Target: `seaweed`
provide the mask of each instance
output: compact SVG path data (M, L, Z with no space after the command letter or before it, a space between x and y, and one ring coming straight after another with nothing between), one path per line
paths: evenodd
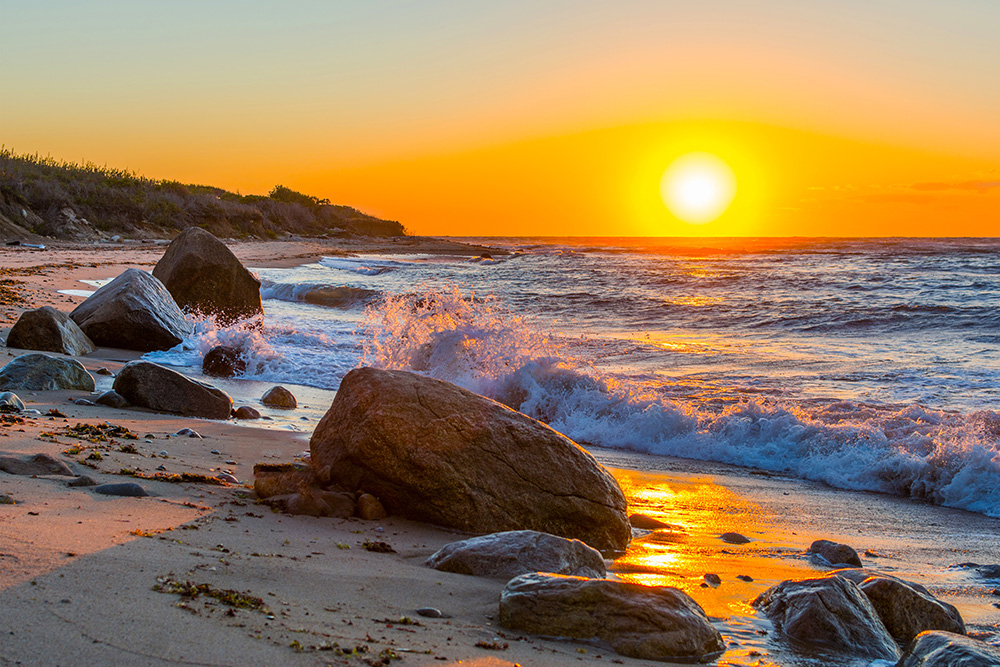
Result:
M198 584L188 581L183 582L164 576L157 578L157 583L151 589L156 592L180 595L183 602L196 599L202 595L213 598L230 607L258 611L269 615L270 610L261 598L234 590L216 588L207 583Z
M212 485L225 486L229 485L223 480L198 473L190 473L186 472L178 473L164 473L160 472L153 474L149 474L127 468L121 468L116 474L142 479L156 481L171 483L200 483Z
M93 443L110 442L114 438L122 438L130 440L138 440L138 435L125 427L112 424L108 422L98 424L78 423L70 427L66 427L62 430L64 435Z

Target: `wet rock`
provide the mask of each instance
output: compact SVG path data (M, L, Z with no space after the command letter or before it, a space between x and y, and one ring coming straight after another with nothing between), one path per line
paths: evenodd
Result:
M386 517L387 513L384 507L378 499L374 495L366 493L361 493L357 499L357 514L359 518L372 521L382 519Z
M353 494L342 492L325 490L307 486L302 486L297 493L285 496L273 496L267 500L271 505L288 513L308 516L346 518L351 517L355 512L355 503Z
M343 379L333 404L316 428L310 442L313 465L328 470L331 480L342 486L376 494L390 514L476 533L529 529L581 540L607 554L623 551L631 536L624 496L616 480L585 450L549 427L507 407L446 382L407 372L366 368L350 371Z
M143 487L135 483L113 483L109 484L104 484L93 487L94 492L104 495L130 497L145 497L149 495Z
M261 415L259 411L249 406L240 406L233 411L233 418L244 420L253 420L260 419Z
M742 581L747 582L751 582L755 580L750 576L748 575L737 575L737 577L736 578Z
M334 308L346 308L367 303L380 294L378 291L362 288L346 286L325 286L308 290L301 294L300 298L307 303Z
M578 540L571 540L541 532L524 530L495 533L447 544L430 557L424 565L442 571L508 580L519 575L534 572L545 572L591 578L603 578L606 573L605 563L599 551Z
M861 583L860 588L872 604L888 631L900 645L905 645L923 631L934 630L942 630L959 634L965 634L965 627L961 616L955 607L947 605L928 593L920 591L897 579L882 577L871 577Z
M97 486L97 482L91 477L86 475L82 475L66 483L68 487L86 487Z
M833 542L828 540L815 540L806 552L820 557L832 565L844 565L862 567L862 563L856 551L851 547L847 545Z
M520 575L508 583L501 594L499 624L506 628L551 636L606 640L618 654L634 658L667 661L696 662L721 652L724 647L720 633L711 625L700 606L686 594L676 588L647 586L603 579L589 579L541 573Z
M988 565L981 565L976 568L979 576L986 579L1000 579L1000 564L990 564Z
M192 332L192 327L165 287L153 276L138 269L127 269L110 283L98 289L95 293L71 312L70 316L96 345L101 346L142 351L167 350L177 345Z
M227 246L210 233L197 227L189 227L174 239L153 270L153 275L161 281L180 307L188 311L215 316L218 322L224 326L263 315L260 293L260 282L244 267Z
M800 580L788 580L767 590L751 603L775 623L776 628L793 639L847 654L887 660L896 660L899 654L895 643L866 596L855 583L839 576L829 576L820 578Z
M261 400L264 405L272 408L289 409L293 409L297 407L297 402L295 396L288 390L281 386L275 386L269 390L262 396Z
M119 409L127 408L131 405L125 398L113 390L108 390L100 395L96 400L96 404Z
M25 405L17 395L8 391L0 393L0 412L19 412L25 410Z
M0 456L0 470L9 474L25 476L44 475L76 476L66 464L50 455L40 453L24 458L20 458L13 456Z
M96 350L92 342L74 321L67 315L50 306L45 306L40 308L23 312L10 331L7 340L7 347L55 352L72 356L83 356Z
M239 480L234 475L224 472L216 474L216 478L227 483L232 484L240 484Z
M114 381L113 389L134 406L144 407L155 411L222 420L229 419L232 407L232 399L224 392L208 384L191 379L175 371L147 361L131 361L123 367Z
M631 527L646 530L654 530L673 527L670 524L644 514L635 513L628 516Z
M203 359L202 370L207 375L218 377L232 377L245 373L247 366L241 350L235 347L221 345L212 348Z
M430 607L425 607L414 610L418 615L429 618L445 618L442 612L436 608Z
M95 387L95 380L77 360L59 358L37 353L33 353L16 357L0 370L0 389L9 390L27 390L46 391L68 389L75 389L87 391L93 391Z
M997 667L1000 663L1000 649L962 635L941 631L930 631L919 634L909 645L896 667Z
M716 574L712 573L706 573L703 578L704 578L705 582L712 586L717 586L721 585L722 581L720 577Z
M721 540L729 544L739 545L751 542L751 540L741 534L734 532L726 532L719 536Z

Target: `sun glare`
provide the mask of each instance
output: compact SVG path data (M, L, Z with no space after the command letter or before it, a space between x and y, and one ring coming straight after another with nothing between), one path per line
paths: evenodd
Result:
M702 224L710 222L721 216L731 204L736 194L737 187L735 174L728 164L713 154L701 152L684 154L672 162L663 174L660 184L661 197L666 206L678 219L691 224Z

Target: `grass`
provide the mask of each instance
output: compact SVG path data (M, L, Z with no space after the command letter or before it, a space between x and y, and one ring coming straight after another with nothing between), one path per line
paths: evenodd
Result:
M0 147L0 217L35 234L65 238L90 239L99 237L98 232L127 236L167 238L191 226L201 227L220 237L274 239L287 234L317 236L341 231L372 236L399 236L406 233L401 223L374 218L348 206L333 205L327 200L297 192L281 185L275 186L268 195L243 195L212 186L185 184L176 181L150 179L130 170L99 166L91 162L75 163L37 155L17 154L5 147Z

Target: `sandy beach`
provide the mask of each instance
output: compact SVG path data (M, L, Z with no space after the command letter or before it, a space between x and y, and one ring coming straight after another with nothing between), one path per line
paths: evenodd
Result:
M307 451L311 423L296 431L74 404L86 392L16 392L35 414L9 415L0 427L0 455L50 454L101 483L138 481L151 496L139 498L103 496L65 485L72 477L0 475L0 490L17 504L0 506L0 665L167 664L228 665L499 665L664 664L626 658L599 644L545 639L503 629L496 624L499 593L506 582L439 572L422 565L440 547L466 535L393 517L377 521L289 516L257 503L252 489L254 463L295 461ZM823 538L853 545L867 566L920 583L961 611L971 636L995 639L1000 633L1000 591L956 563L1000 563L1000 519L889 496L840 490L775 474L710 463L593 449L622 485L632 511L648 514L673 525L666 531L635 531L628 554L607 566L621 580L682 588L703 607L728 644L718 665L814 665L815 656L776 644L771 624L748 604L774 583L828 572L802 553L813 540ZM130 267L151 269L166 247L153 242L94 246L59 244L44 250L0 247L0 265L10 290L0 311L0 327L7 330L24 310L49 305L68 312L85 297L58 293L83 287L79 281L109 278ZM248 267L296 266L326 255L366 252L479 254L489 249L430 239L408 238L387 241L299 240L229 245ZM140 353L103 348L78 360L93 374L103 367L113 373ZM92 442L75 437L74 425L109 422L137 435ZM240 483L171 482L123 475L125 469L140 476L231 473ZM237 403L259 407L259 385L225 384ZM735 546L718 539L729 530L748 536L750 544ZM196 597L175 592L187 584L206 585ZM443 618L420 617L417 608L440 609ZM392 546L391 554L366 549L379 541ZM704 584L706 573L718 574L722 585ZM313 401L329 400L333 392L316 392ZM201 437L175 435L187 427ZM8 360L24 351L2 350Z

